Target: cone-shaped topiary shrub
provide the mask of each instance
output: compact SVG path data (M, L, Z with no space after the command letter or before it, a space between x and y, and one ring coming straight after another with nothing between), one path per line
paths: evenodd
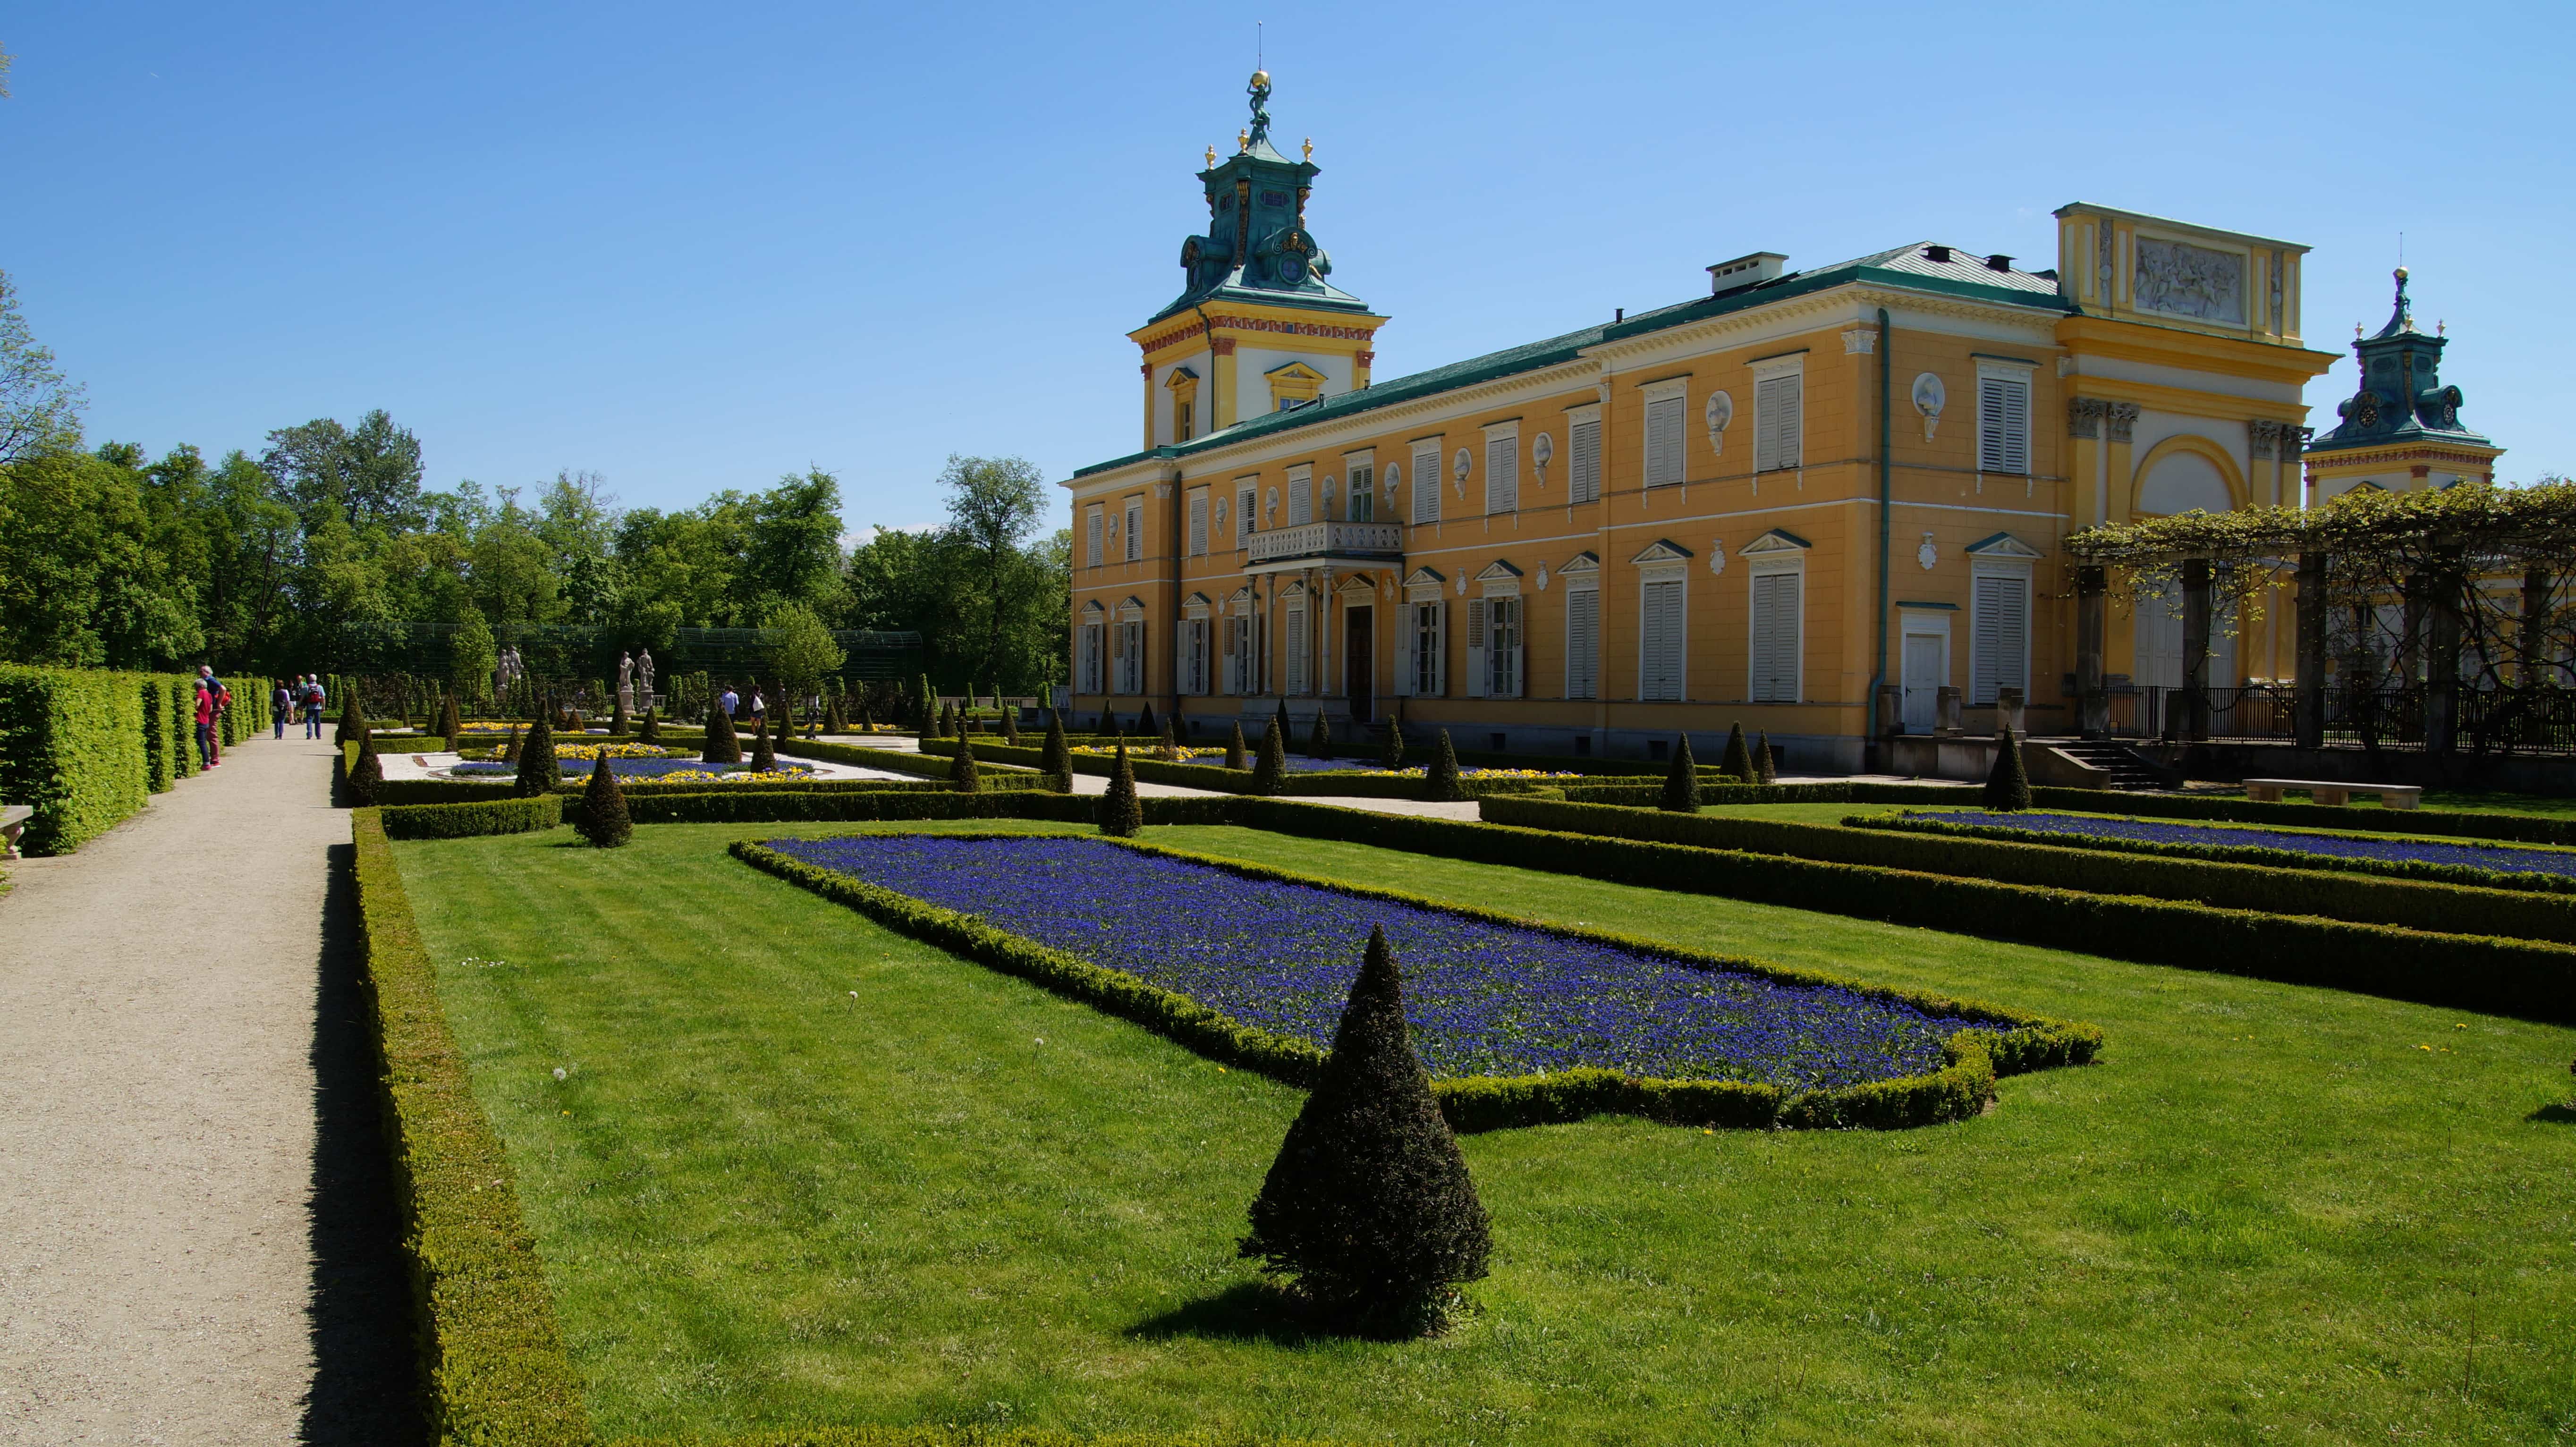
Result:
M1701 805L1700 785L1687 731L1677 736L1669 769L1660 796L1659 807L1665 811L1695 813Z
M448 748L452 750L457 747L462 735L463 725L456 697L451 693L443 695L437 728L440 736L446 740Z
M1290 1127L1250 1212L1251 1232L1239 1242L1239 1255L1260 1260L1264 1272L1292 1278L1294 1289L1335 1326L1376 1335L1416 1335L1441 1328L1455 1304L1457 1286L1485 1277L1490 1250L1489 1223L1458 1145L1441 1112L1408 1033L1398 971L1381 929L1374 927L1320 1079Z
M642 743L659 745L660 731L656 710L648 704L638 729L637 740Z
M1133 732L1140 737L1158 734L1158 725L1151 705L1149 701L1141 707Z
M1142 810L1131 765L1123 738L1118 742L1113 775L1099 807L1099 826L1104 834L1119 837L1133 837L1142 829Z
M1293 736L1293 725L1283 697L1277 703L1276 718L1283 740Z
M1381 749L1379 761L1380 767L1391 770L1403 768L1405 753L1400 715L1390 715L1387 720L1387 737Z
M1767 736L1767 729L1763 729L1758 736L1752 753L1756 771L1756 782L1767 785L1776 783L1778 776L1777 763Z
M1328 723L1320 707L1307 741L1307 753L1310 758L1327 762L1333 758L1333 744Z
M334 742L343 745L359 740L368 726L366 715L359 700L356 688L352 685L349 690Z
M1072 791L1073 764L1067 737L1063 728L1060 714L1050 709L1048 728L1041 747L1040 771L1051 779L1057 792L1068 793Z
M754 745L750 763L755 772L768 772L776 769L777 761L772 730L783 727L783 719L779 717L775 709L769 716L755 721Z
M1161 722L1156 751L1156 757L1166 761L1175 761L1178 757L1178 746L1173 734L1172 725L1168 718Z
M1224 767L1233 770L1242 770L1248 766L1248 750L1242 734L1239 721L1231 725Z
M1005 743L1012 746L1018 746L1021 741L1016 708L1005 708L1002 713L1001 730Z
M1459 802L1469 797L1462 787L1453 743L1447 730L1443 729L1438 732L1425 774L1423 799L1434 802Z
M609 736L616 738L626 738L631 730L632 723L623 694L615 699L609 729Z
M1748 783L1757 782L1757 776L1751 757L1750 748L1739 722L1733 723L1719 766L1721 773L1731 780Z
M514 793L522 798L550 793L560 781L559 766L553 742L553 728L543 709L531 725L518 757Z
M371 807L379 802L383 780L382 766L370 734L361 736L357 755L347 774L348 791L355 807Z
M741 744L730 715L719 707L710 709L701 756L706 763L735 764L742 762Z
M872 733L876 727L871 707L863 697L858 704L855 717L849 721L851 730L863 735Z
M516 763L521 752L521 737L518 729L514 724L506 735L496 757L499 761Z
M970 739L961 738L952 757L948 776L952 791L971 793L979 790L978 770Z
M632 823L626 801L607 754L603 751L596 760L585 791L579 833L596 848L614 848L626 844L631 839Z
M843 710L841 697L836 694L829 698L822 723L822 732L832 734L844 734L850 732Z
M1253 772L1252 792L1257 795L1276 795L1283 791L1287 772L1285 734L1282 725L1275 717L1265 730Z
M1988 811L2013 812L2028 810L2032 805L2031 787L2025 770L2019 742L2010 727L2001 730L1995 763L1983 790L1983 805Z

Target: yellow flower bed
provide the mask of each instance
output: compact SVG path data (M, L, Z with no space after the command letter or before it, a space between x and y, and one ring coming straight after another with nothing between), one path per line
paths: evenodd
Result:
M558 759L592 761L604 754L609 758L652 759L683 757L698 751L691 749L678 749L643 743L626 742L622 743L564 743L556 746Z

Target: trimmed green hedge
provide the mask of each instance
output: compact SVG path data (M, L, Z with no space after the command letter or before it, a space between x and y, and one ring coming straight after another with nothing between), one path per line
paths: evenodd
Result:
M767 782L754 785L722 785L700 780L637 780L620 784L630 801L659 793L695 793L726 789L763 792L921 792L949 790L942 765L940 780L811 779ZM444 779L389 779L377 787L380 805L413 806L472 802L509 796L511 782L505 777L488 781ZM1037 792L1047 787L1040 777L996 771L979 778L981 792ZM585 781L569 780L558 785L557 792L569 796L578 795ZM345 746L341 777L355 754L355 745Z
M1879 815L1846 817L1845 826L2007 841L2103 852L2259 865L2264 867L2360 874L2511 891L2576 895L2576 875L2509 871L2425 861L2348 857L2255 845L2211 845L2117 838L2003 826L1967 825L1909 815Z
M722 789L703 792L629 796L628 809L633 824L986 819L1038 819L1072 823L1089 822L1095 801L1036 789L1017 789L963 794L943 789L898 785L865 792L785 791ZM578 822L582 813L578 797L567 801L566 822Z
M1424 785L1421 776L1371 776L1353 773L1290 773L1282 797L1334 797L1412 799L1422 797ZM1221 793L1249 795L1254 791L1253 773L1209 765L1173 763L1144 757L1135 740L1130 741L1129 761L1136 780ZM1463 779L1460 787L1472 797L1552 790L1568 781L1552 779ZM1039 749L977 742L975 749L977 763L997 762L1035 769L1041 760ZM1115 757L1074 753L1075 772L1106 775L1114 771ZM923 740L923 755L944 760L955 752L954 740Z
M1799 1092L1751 1082L1651 1079L1596 1068L1526 1077L1443 1079L1433 1085L1454 1128L1493 1129L1576 1119L1598 1113L1633 1114L1668 1123L1736 1127L1902 1128L1964 1118L1983 1110L1998 1072L2090 1061L2102 1043L2099 1029L1920 992L1900 991L1737 957L1712 956L1613 933L1533 924L1512 916L1130 840L1105 840L1118 847L1183 860L1240 877L1286 882L1632 950L1694 968L1751 974L1789 984L1837 987L1988 1025L1957 1033L1939 1072L1852 1087ZM731 846L735 857L908 934L1144 1026L1207 1056L1303 1086L1312 1084L1326 1057L1321 1046L1256 1028L1128 973L1104 967L964 915L743 840Z
M1716 805L1814 803L1973 803L1980 795L1975 785L1901 784L1833 781L1762 785L1737 783L1730 775L1712 781L1709 770L1702 769L1702 803ZM1563 793L1572 802L1657 808L1661 795L1661 782L1649 783L1566 784Z
M2143 962L2209 970L2559 1022L2576 1021L2576 949L2550 943L2450 934L2254 911L1651 841L1615 833L1647 811L1567 804L1591 829L1572 831L1406 818L1409 828L1380 830L1389 847L1893 922Z
M2209 860L2131 857L1994 839L1897 833L1731 815L1680 814L1515 800L1495 800L1482 816L1494 823L1925 872L2112 895L2134 895L2287 915L2312 916L2428 931L2576 943L2576 898L2509 893L2427 882L2374 879Z
M32 856L66 855L143 808L154 789L154 771L148 742L143 680L131 673L0 665L0 801L33 806L20 841L22 851Z
M591 1440L577 1374L565 1350L533 1237L524 1222L505 1149L473 1097L466 1066L438 1000L435 977L377 810L363 809L352 814L356 882L386 1124L411 1285L424 1400L434 1441L495 1447L573 1447Z
M455 838L543 831L566 821L568 799L558 793L525 798L513 797L476 802L380 808L383 832L393 839Z

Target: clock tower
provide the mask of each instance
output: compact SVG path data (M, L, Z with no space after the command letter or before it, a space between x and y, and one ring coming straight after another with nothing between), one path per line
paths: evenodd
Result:
M1212 146L1199 177L1208 211L1206 232L1186 238L1179 254L1185 282L1180 295L1129 336L1142 350L1144 438L1146 448L1190 442L1255 415L1287 409L1369 385L1374 331L1387 320L1329 282L1332 262L1306 224L1315 166L1309 141L1298 160L1281 155L1270 140L1270 77L1255 71L1249 86L1252 124L1238 135L1236 152L1220 162Z

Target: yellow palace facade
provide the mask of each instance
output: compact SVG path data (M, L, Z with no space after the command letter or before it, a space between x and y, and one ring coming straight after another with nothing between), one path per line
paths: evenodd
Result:
M1711 266L1703 295L1391 381L1372 377L1378 314L1330 282L1332 263L1305 225L1315 167L1269 144L1266 76L1254 77L1254 126L1200 175L1211 221L1183 245L1184 293L1130 335L1140 348L1140 450L1073 475L1074 708L1260 724L1279 707L1355 730L1400 711L1409 728L1448 728L1463 748L1657 758L1676 734L1764 728L1797 768L1858 770L1894 735L1989 731L2019 704L2033 733L2074 732L2075 580L2059 543L2071 529L2148 514L2298 502L2305 384L2332 360L2300 345L2301 246L2084 204L2060 210L2055 268L1924 242L1807 270L1764 252ZM2117 604L2098 661L2115 687L2180 684L2178 612ZM2254 621L2210 668L2212 682L2287 674L2291 642Z

